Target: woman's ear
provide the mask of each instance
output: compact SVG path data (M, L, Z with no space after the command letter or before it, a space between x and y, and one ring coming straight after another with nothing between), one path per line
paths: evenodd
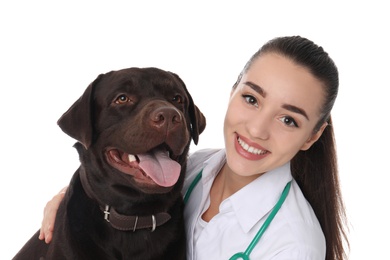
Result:
M321 136L323 132L328 125L327 121L326 123L325 121L318 131L311 136L303 145L300 150L304 150L304 151L309 149Z

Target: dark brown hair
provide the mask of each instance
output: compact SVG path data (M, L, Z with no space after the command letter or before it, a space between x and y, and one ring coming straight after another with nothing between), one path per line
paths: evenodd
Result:
M250 58L240 75L234 87L238 84L242 76L251 66L254 61L260 56L266 53L275 53L284 56L299 65L306 68L322 83L325 95L325 99L321 109L320 119L313 130L315 134L326 121L328 124L320 137L307 151L299 151L295 157L291 160L291 171L294 178L297 182L306 198L312 207L319 221L326 239L326 260L347 259L346 252L344 246L344 242L349 246L346 231L346 215L339 184L336 150L333 128L330 114L337 96L339 83L338 74L338 70L334 62L324 50L324 49L308 39L298 36L275 38L268 42Z

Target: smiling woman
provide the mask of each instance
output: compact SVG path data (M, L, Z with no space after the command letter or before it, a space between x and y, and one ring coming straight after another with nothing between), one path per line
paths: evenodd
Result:
M194 195L197 199L189 199L188 207L194 210L199 208L200 218L191 216L189 209L186 216L194 229L187 229L194 241L194 259L205 259L211 255L223 260L253 243L261 224L265 223L267 214L275 204L283 188L292 176L291 190L285 202L264 235L264 239L259 241L255 249L250 245L242 255L251 252L251 257L258 259L272 258L277 259L342 259L346 256L342 240L346 238L344 230L345 213L340 193L330 112L333 106L338 90L338 75L337 68L324 50L309 40L301 37L283 37L272 40L262 47L249 61L240 75L232 90L224 124L225 151L198 152L196 159L188 166L190 179L200 170L197 165L207 161L202 167L203 189L210 190L209 197L201 195L201 190L194 189ZM221 252L215 253L208 245L219 240ZM232 242L229 237L241 238ZM307 207L306 200L310 203L312 207Z

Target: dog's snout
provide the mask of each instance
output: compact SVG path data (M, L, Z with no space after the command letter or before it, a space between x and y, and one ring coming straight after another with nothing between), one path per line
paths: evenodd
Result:
M155 109L151 114L151 121L150 121L152 126L158 128L165 128L165 127L169 129L181 123L182 120L180 112L176 109L172 107L162 107Z

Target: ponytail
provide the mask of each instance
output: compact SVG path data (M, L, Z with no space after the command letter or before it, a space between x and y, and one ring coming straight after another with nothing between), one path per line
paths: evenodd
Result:
M291 169L293 177L297 182L304 195L312 207L320 223L326 239L326 260L344 259L346 256L343 246L343 238L347 241L346 236L346 232L344 228L346 216L339 185L337 159L334 135L331 118L329 118L328 125L323 132L320 138L313 144L311 148L305 151L301 151L291 160Z

